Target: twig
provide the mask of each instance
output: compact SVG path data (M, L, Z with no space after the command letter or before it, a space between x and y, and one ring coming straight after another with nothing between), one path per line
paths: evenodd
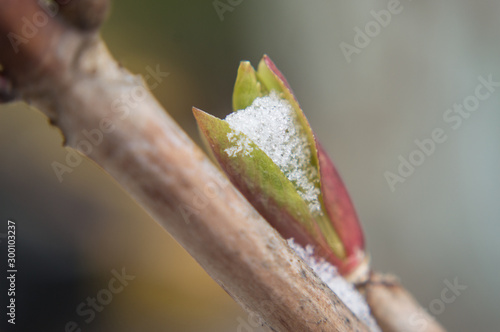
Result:
M385 332L398 332L402 331L415 332L445 332L444 328L417 303L413 298L401 285L398 279L390 275L383 275L375 273L371 273L368 281L363 284L358 286L358 290L364 295L379 326Z

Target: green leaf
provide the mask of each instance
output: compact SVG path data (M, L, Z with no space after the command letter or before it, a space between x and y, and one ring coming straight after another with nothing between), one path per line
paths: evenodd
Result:
M264 87L269 91L274 90L280 93L282 97L290 103L297 115L297 117L307 136L309 147L311 150L311 164L315 166L319 171L319 162L317 154L315 139L311 128L287 81L282 74L276 67L269 57L268 58L265 54L258 66L257 77Z
M298 192L300 190L262 150L244 134L234 132L226 122L194 108L194 113L203 139L209 148L210 153L232 182L264 218L285 238L294 238L296 242L304 246L311 244L315 246L315 254L334 264L344 276L355 276L368 266L368 257L365 253L363 233L347 191L329 157L316 139L312 130L288 82L268 56L264 54L256 72L248 61L241 61L233 93L233 111L250 107L255 99L269 94L274 91L291 105L302 132L306 137L310 154L310 166L316 169L317 179L311 179L319 190L318 200L321 206L321 211L315 210L311 211L306 201L302 199Z
M233 111L244 109L251 105L254 100L258 97L262 96L261 90L261 86L260 82L258 82L254 68L251 66L250 62L246 61L242 61L239 66L236 80L233 93Z
M296 114L300 125L307 136L308 146L311 152L311 164L316 168L318 176L320 175L318 152L316 146L316 141L312 130L307 119L293 93L287 81L268 56L264 55L258 66L257 77L265 88L270 91L274 90L280 93L282 97L290 103ZM321 216L316 216L316 221L330 247L338 258L345 258L345 253L344 246L335 229L328 217L328 213L323 200L323 196L321 193L319 196L323 212ZM321 182L318 180L319 186L321 186Z
M298 243L317 243L323 247L323 251L327 251L327 245L320 230L311 215L307 204L299 195L294 185L290 182L279 168L262 150L243 133L237 133L231 129L228 123L197 109L193 109L201 134L214 156L231 181L266 220L286 238L294 237Z

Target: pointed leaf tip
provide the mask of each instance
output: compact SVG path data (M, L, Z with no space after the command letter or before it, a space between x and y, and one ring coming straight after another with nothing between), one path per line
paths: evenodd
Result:
M292 94L293 94L293 92L288 82L285 77L267 54L264 54L261 63L263 62L274 74L275 75L282 81L285 87L289 89Z
M192 109L194 117L197 122L199 128L201 129L205 127L210 118L215 118L215 117L195 107L192 108Z
M233 111L244 109L251 105L254 100L258 97L262 96L261 88L261 84L257 79L256 73L250 62L246 61L242 61L239 66L236 80L233 93Z
M265 54L260 62L256 71L248 61L242 61L239 66L233 94L233 111L245 109L252 105L255 99L269 94L274 91L292 106L302 133L306 137L310 151L310 164L315 167L319 178L317 184L321 192L318 197L321 203L321 214L313 214L292 183L272 160L246 135L232 129L227 121L219 119L194 107L193 113L197 121L201 136L208 148L209 152L233 183L249 201L285 238L292 237L301 245L314 244L316 254L336 265L342 275L358 280L358 276L365 276L369 270L368 256L365 251L363 234L353 206L346 189L332 162L316 138L286 79L269 57Z

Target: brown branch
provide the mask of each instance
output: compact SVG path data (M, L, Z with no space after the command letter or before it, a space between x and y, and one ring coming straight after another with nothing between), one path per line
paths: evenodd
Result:
M265 325L276 331L369 331L291 250L282 239L233 187L161 107L145 87L144 82L119 66L110 55L98 34L93 31L106 15L107 1L77 0L52 16L33 1L0 0L0 59L6 78L0 78L0 86L12 86L14 94L31 103L47 115L62 131L67 145L81 151L111 174L199 263L237 302L250 312L256 313ZM371 284L367 284L366 293L373 310L386 308L386 301ZM389 315L374 310L379 324L385 328L385 321L406 320L395 310ZM54 162L53 166L63 174L68 168ZM420 330L413 328L406 331L439 331L430 329ZM81 8L92 8L89 13Z
M379 326L384 332L398 332L402 331L415 332L445 332L444 328L418 304L414 298L405 290L394 276L372 273L367 282L357 288L364 295L373 315L376 319Z

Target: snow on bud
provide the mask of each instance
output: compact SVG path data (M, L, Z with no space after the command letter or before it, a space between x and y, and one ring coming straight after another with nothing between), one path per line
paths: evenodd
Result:
M268 57L264 56L259 64L257 72L246 60L240 64L233 94L233 112L223 120L214 117L198 109L193 109L201 134L212 155L231 181L264 218L285 238L293 238L298 245L314 247L314 254L334 265L342 275L350 280L359 281L367 276L368 262L364 249L364 240L362 231L353 206L346 190L333 164L316 139L287 81Z

